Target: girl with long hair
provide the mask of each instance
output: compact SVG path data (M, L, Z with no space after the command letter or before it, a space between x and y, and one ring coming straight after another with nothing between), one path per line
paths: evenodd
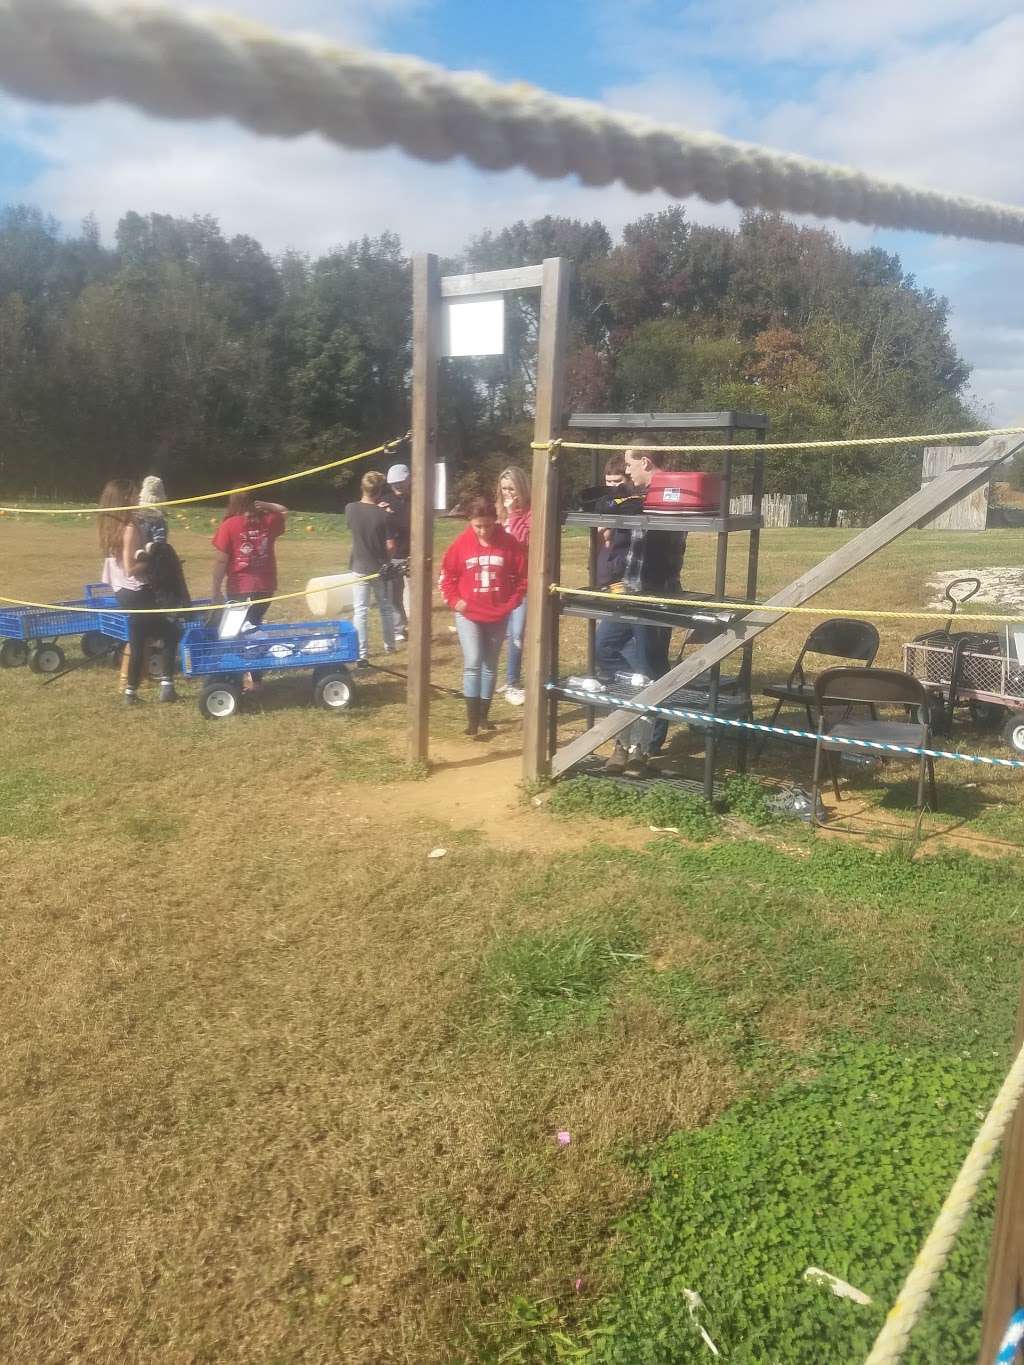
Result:
M528 558L528 551L531 521L531 494L529 477L522 467L513 465L504 468L498 478L496 502L501 523L507 533L523 547L524 556ZM525 598L510 614L508 618L505 700L514 706L524 705L525 696L521 683L521 675L526 614Z
M279 504L256 499L250 491L230 496L225 515L213 538L215 557L212 588L214 601L234 601L273 596L277 588L276 541L285 530L287 509ZM250 607L247 619L254 624L262 622L269 604L263 600Z
M118 605L126 611L146 613L128 616L129 656L123 700L130 705L136 705L148 639L159 639L162 647L162 667L159 695L160 702L177 701L173 681L179 633L176 623L169 617L155 610L160 604L147 578L144 562L140 565L139 552L144 550L143 536L135 512L128 510L101 512L98 519L99 542L104 556L103 581L111 587ZM135 507L140 489L134 480L120 478L108 481L100 496L99 506L111 509Z

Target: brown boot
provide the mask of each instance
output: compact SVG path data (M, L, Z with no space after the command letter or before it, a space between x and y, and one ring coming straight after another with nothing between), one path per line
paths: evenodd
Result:
M609 759L604 763L602 771L612 775L622 775L629 761L629 754L627 749L616 741L613 753Z
M479 728L481 703L479 697L466 697L467 725L464 734L468 736L476 736Z

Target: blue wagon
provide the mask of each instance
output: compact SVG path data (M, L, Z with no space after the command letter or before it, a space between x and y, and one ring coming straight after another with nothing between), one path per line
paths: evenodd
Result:
M260 675L266 672L305 669L312 671L314 701L330 711L340 711L350 706L356 694L347 666L358 660L358 637L350 621L333 621L266 623L230 639L218 639L218 629L207 626L193 626L186 631L181 646L182 671L187 676L208 677L199 699L200 712L208 719L225 719L238 710L245 674Z
M58 672L65 664L65 653L56 640L76 634L81 637L81 648L86 658L98 658L111 650L110 638L127 639L127 617L117 617L97 609L117 607L108 585L92 584L86 586L84 597L45 608L13 607L0 610L0 667L11 668L27 664L35 672L49 674Z

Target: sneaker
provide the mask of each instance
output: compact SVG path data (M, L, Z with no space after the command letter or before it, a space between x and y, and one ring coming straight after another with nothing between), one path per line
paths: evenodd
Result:
M389 656L396 654L396 649L394 645L389 646L385 646L384 651L384 655Z
M614 775L622 775L630 759L628 751L620 744L616 743L613 753L603 766L602 772Z
M359 657L355 666L358 669L368 669L370 666L369 661L367 657Z
M641 753L636 753L630 757L623 771L623 776L636 779L646 778L654 775L655 771L648 762L647 756Z
M396 644L403 643L406 641L407 637L405 631L397 631L395 635L395 640Z
M523 688L509 685L504 690L505 699L509 705L518 707L524 705L525 699L525 693Z

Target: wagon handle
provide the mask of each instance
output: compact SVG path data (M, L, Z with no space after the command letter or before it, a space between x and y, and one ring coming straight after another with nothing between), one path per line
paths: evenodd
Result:
M946 587L944 595L951 605L954 611L975 596L981 587L981 579L975 576L968 576L953 580ZM954 596L952 590L959 585L965 583L973 585L968 592L959 597Z

